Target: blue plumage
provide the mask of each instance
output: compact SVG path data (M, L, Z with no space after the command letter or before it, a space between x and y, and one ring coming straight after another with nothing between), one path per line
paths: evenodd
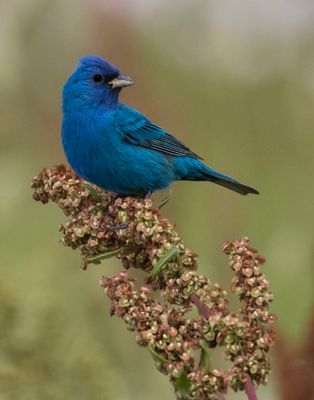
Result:
M134 109L119 102L118 98L121 88L133 84L132 79L124 74L116 67L100 57L96 56L85 56L80 62L76 70L71 76L64 87L63 94L63 109L62 140L66 156L71 166L79 176L103 188L117 193L121 195L134 195L143 196L156 190L168 188L173 181L183 180L200 181L210 181L226 187L244 195L258 192L254 189L240 183L232 178L224 175L205 165L198 156L177 139L161 128L153 124L142 114Z

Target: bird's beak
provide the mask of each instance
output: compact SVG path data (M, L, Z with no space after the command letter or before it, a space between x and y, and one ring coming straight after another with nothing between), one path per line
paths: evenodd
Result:
M110 81L109 83L112 87L113 89L117 88L121 88L129 86L134 84L134 82L132 78L128 76L123 74L119 74L118 77Z

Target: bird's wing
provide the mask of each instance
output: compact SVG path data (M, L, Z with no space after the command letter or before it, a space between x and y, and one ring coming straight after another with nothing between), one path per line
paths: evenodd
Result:
M130 144L143 147L163 153L170 156L185 157L190 157L200 159L202 158L193 152L176 138L161 128L151 122L141 113L125 105L120 105L116 117L116 121L125 141Z

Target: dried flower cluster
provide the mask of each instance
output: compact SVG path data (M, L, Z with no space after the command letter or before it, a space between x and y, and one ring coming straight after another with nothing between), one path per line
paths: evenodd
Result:
M162 217L159 209L153 207L153 199L121 198L80 180L70 168L61 165L49 169L45 168L33 180L34 199L46 203L53 200L70 219L59 228L63 235L62 243L81 252L83 258L82 265L84 269L91 263L98 263L103 259L113 256L120 258L125 269L136 268L145 272L145 286L137 289L135 280L124 270L112 278L102 277L101 284L111 302L111 314L122 318L129 330L136 332L136 340L139 345L148 347L159 370L169 376L178 399L214 399L218 394L226 393L228 388L246 391L249 398L247 385L255 386L266 383L270 369L269 350L274 341L274 327L275 317L269 313L269 305L274 297L268 290L269 284L260 269L265 261L263 257L257 255L256 250L250 247L248 239L224 243L223 250L229 257L229 264L234 274L231 291L239 298L241 305L239 312L230 312L226 291L203 275L197 273L197 255L186 247L170 222ZM232 363L228 370L212 369L209 362L210 349L221 346L224 358ZM192 319L188 313L196 306L200 315Z

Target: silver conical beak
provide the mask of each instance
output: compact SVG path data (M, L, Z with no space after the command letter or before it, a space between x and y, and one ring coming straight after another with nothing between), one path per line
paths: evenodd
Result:
M110 81L109 83L112 87L113 89L116 88L121 88L133 85L134 84L134 80L130 77L126 75L122 74L121 73L118 77Z

